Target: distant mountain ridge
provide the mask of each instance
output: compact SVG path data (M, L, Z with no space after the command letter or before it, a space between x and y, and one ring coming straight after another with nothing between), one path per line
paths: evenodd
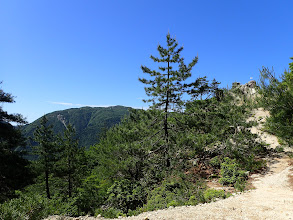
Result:
M74 108L58 111L53 112L45 115L48 120L48 125L53 125L53 130L55 134L62 134L65 129L65 124L69 123L75 127L76 131L76 136L79 140L79 145L82 146L89 147L99 142L99 138L100 139L103 132L113 126L121 122L121 118L122 119L129 114L130 107L120 106L113 106L109 107L88 107ZM41 117L33 122L27 125L23 126L22 131L26 138L32 137L35 130L40 124Z

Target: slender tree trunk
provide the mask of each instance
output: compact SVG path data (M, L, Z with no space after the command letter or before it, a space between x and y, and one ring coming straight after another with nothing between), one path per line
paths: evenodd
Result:
M71 168L71 161L69 157L68 160L68 172L69 170L68 175L68 196L71 197L72 195L72 183Z
M72 184L71 177L72 179L71 174L72 173L69 173L68 180L68 196L71 197L72 197Z
M164 128L166 141L167 140L169 139L168 135L169 137L168 130L168 114L169 98L169 77L170 79L169 66L170 64L169 63L170 55L168 58L168 75L167 90L166 98L165 113Z
M170 74L169 70L170 64L170 56L168 56L168 74L167 91L166 101L165 110L165 116L164 125L165 139L167 143L166 152L165 151L166 157L166 166L169 167L170 167L170 159L168 155L169 151L169 141L168 124L168 114L169 98L169 82Z
M46 188L47 198L50 199L50 195L49 184L49 173L48 168L47 166L45 172L45 176Z

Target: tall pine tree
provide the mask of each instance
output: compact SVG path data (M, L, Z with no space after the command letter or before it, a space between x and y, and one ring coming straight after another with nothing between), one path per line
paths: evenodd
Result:
M76 136L76 132L74 128L71 124L68 124L61 140L57 165L56 172L57 170L57 176L64 178L66 182L67 188L67 193L68 197L72 197L73 193L81 181L82 172L84 167L83 168L84 160L84 148L79 148L78 141L75 136Z
M160 44L157 49L159 53L160 57L155 57L151 55L151 59L155 62L162 64L158 67L159 71L151 69L145 66L141 66L142 71L150 76L149 79L143 78L139 78L139 81L147 85L145 88L146 93L150 98L143 101L152 103L152 109L163 109L163 133L164 144L159 148L163 148L164 153L166 156L166 166L169 167L170 165L170 160L168 154L170 146L170 139L169 130L172 129L169 121L169 115L170 111L175 111L180 110L184 106L184 102L182 98L185 91L186 87L185 81L191 76L191 71L194 66L198 61L198 57L195 57L192 62L187 65L185 64L184 59L180 54L184 47L178 47L178 42L173 38L168 33L166 37L167 43L167 48L163 48Z
M19 114L10 114L2 109L2 104L0 107L0 150L4 150L7 151L12 152L17 146L24 145L24 139L21 134L19 130L18 130L10 124L12 123L23 124L27 123L23 116ZM14 97L9 93L4 92L1 88L0 90L0 103L13 103L14 101ZM2 83L1 81L0 84Z
M57 159L57 155L56 140L54 135L53 132L52 126L51 126L47 124L48 120L44 115L41 119L41 121L40 126L38 126L34 133L34 141L38 143L38 145L34 147L33 148L33 153L38 156L38 160L39 166L42 172L44 173L45 177L45 186L46 190L47 198L51 198L49 183L49 179L50 175L53 171L54 166Z
M15 190L20 189L32 181L32 176L27 166L28 165L28 161L22 158L18 151L16 149L20 146L25 146L25 139L18 128L10 123L16 123L19 125L27 123L23 117L19 114L10 114L2 109L2 103L14 103L14 97L9 93L7 93L0 89L0 150L0 203L4 201L9 198L15 197Z

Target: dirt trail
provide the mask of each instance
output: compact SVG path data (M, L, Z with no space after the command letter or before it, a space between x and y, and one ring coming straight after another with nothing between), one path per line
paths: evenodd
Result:
M261 140L269 144L268 148L277 148L275 147L279 146L278 139L277 137L266 132L263 132L262 130L263 124L266 120L266 117L269 117L269 112L260 108L252 111L252 116L246 120L249 121L257 121L258 123L258 125L254 127L252 127L251 131L252 133L256 133L260 136ZM289 151L292 152L292 148L285 148L284 151L287 152Z
M257 220L262 219L283 219L293 219L293 171L291 159L283 153L282 153L274 158L268 158L268 171L264 174L255 174L250 177L253 179L252 183L255 188L256 189L232 196L227 199L211 203L202 204L197 206L188 206L178 207L143 213L137 216L129 217L119 219L143 220L172 219L176 220L195 219L253 219ZM259 126L252 128L251 132L260 134L261 139L267 142L273 148L278 146L277 138L274 136L261 131L261 124ZM264 121L268 113L260 109L254 110L254 116L247 120L253 120ZM104 219L100 217L96 218L83 216L85 217L73 218L71 219ZM291 149L285 149L285 151L291 151ZM55 219L57 218L51 217L50 219Z
M275 160L270 166L270 172L264 176L256 175L255 174L253 183L256 189L251 191L239 194L224 200L216 201L218 202L204 204L196 206L184 207L177 207L169 209L145 213L135 217L126 218L136 220L149 219L151 220L156 219L231 219L293 219L293 192L290 188L288 182L288 175L292 173L288 164L288 159L281 158Z

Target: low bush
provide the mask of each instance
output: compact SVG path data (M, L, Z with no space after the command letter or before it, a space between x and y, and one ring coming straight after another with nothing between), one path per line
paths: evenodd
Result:
M29 219L32 220L36 220L44 218L50 215L61 215L76 216L78 211L75 202L75 198L65 200L57 197L50 199L48 199L42 195L36 194L27 194L19 193L19 198L12 199L0 205L0 219L11 220L25 220Z
M80 214L89 214L94 215L98 206L99 208L106 199L107 193L107 189L111 186L111 182L107 180L100 179L94 174L93 174L84 179L84 180L80 188L78 188L77 202Z
M162 184L151 191L148 196L146 205L144 207L144 211L150 211L154 210L167 208L171 206L192 205L196 205L200 203L204 202L202 191L203 191L200 186L196 186L189 182L186 182L182 180L174 179L165 180Z
M240 169L238 163L237 165L236 159L231 159L227 157L226 156L223 163L221 163L221 169L220 174L221 172L221 177L219 180L221 184L226 185L230 185L235 186L235 182L238 185L245 182L247 175L245 171Z
M284 152L284 147L280 146L277 146L275 149L276 152L279 153Z
M221 164L221 160L220 156L216 156L214 157L211 159L210 159L209 163L212 167L216 169L220 168Z
M95 214L96 216L100 214L104 217L107 218L118 218L120 216L124 216L125 218L126 214L124 214L122 210L111 207L108 208L103 208L105 209L101 208L97 209Z
M206 202L210 202L214 201L218 198L222 198L223 199L227 198L232 194L227 193L226 194L224 190L208 189L205 191L204 192L204 198Z
M123 213L128 213L129 210L134 210L143 205L146 199L146 193L142 187L138 184L131 182L130 180L124 179L125 180L115 181L114 183L108 190L107 195L108 193L108 198L106 202L108 206L112 207L116 209L122 210Z

